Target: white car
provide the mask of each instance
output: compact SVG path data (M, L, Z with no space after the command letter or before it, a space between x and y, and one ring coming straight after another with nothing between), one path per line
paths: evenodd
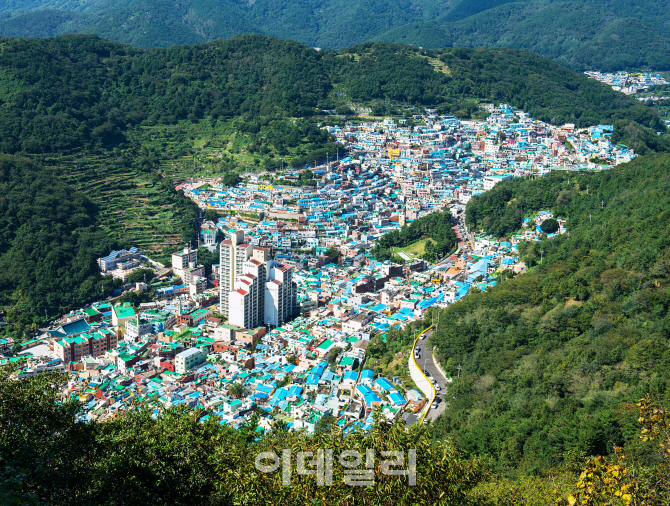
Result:
M442 388L438 385L435 385L435 390L439 392L441 389Z

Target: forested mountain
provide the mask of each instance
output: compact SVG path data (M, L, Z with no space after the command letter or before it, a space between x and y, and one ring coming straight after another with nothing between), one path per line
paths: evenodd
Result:
M438 20L401 26L377 37L378 40L407 43L425 47L481 47L485 46L508 47L531 50L576 70L590 70L613 71L638 68L670 69L670 16L666 3L659 0L583 0L551 1L543 0L509 1L483 0L475 2L463 0Z
M0 5L0 36L24 37L31 36L43 37L69 33L88 33L145 48L178 44L193 44L244 33L257 33L295 40L314 47L341 48L376 38L383 41L402 42L430 48L497 46L531 50L574 69L616 70L635 67L670 68L670 16L665 2L658 0L451 0L444 2L433 0L364 0L360 2L348 2L344 0L254 0L185 0L178 2L166 0L126 0L119 2L104 0L33 0L26 2L11 0Z
M0 305L8 309L9 320L30 324L34 315L47 311L53 314L64 306L80 305L101 293L100 286L108 286L107 295L111 294L112 279L103 281L94 258L105 255L114 245L113 241L97 227L97 209L86 197L34 163L24 158L0 154Z
M51 39L5 39L0 57L0 108L0 152L49 152L89 145L112 146L124 141L124 131L144 121L170 123L180 119L286 116L310 116L333 104L332 90L336 86L346 93L345 101L389 101L434 107L466 116L478 107L470 99L504 101L528 111L537 119L554 123L573 122L580 127L618 119L632 121L658 131L665 129L654 110L610 88L531 53L504 49L454 49L423 51L403 45L365 44L338 52L316 51L299 43L258 36L243 36L201 45L143 50L90 36L65 36Z
M258 0L251 2L244 0L186 0L179 2L167 0L128 0L115 4L106 0L36 0L25 3L12 1L0 8L0 14L4 11L9 19L0 24L0 36L49 36L68 33L90 33L145 48L204 42L237 34L256 33L293 39L315 47L338 48L362 42L403 24L434 19L445 13L454 1L440 2L436 0L363 0L359 2L349 2L345 0L298 0L294 1ZM51 9L52 19L47 23L43 12Z
M469 452L493 455L500 467L532 472L553 466L573 450L602 455L625 443L644 460L635 437L637 415L625 407L649 393L666 404L670 399L667 370L670 363L670 170L670 155L654 155L596 174L553 174L537 180L510 180L471 200L467 210L468 221L481 223L486 231L505 237L520 227L520 218L533 216L537 210L552 209L557 216L567 219L569 233L544 242L522 243L518 249L530 270L481 293L471 294L442 312L433 340L444 368L456 378L447 395L448 407L436 424L437 437L452 437Z

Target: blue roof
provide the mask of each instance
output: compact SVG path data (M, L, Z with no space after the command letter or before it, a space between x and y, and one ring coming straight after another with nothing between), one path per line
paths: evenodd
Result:
M89 331L91 328L85 319L80 319L72 322L61 325L60 329L68 336L76 334L80 334Z
M287 396L288 397L292 397L301 395L302 391L303 390L301 386L297 385L292 385L289 389Z
M363 395L369 395L373 393L372 389L368 386L364 384L360 384L356 386L356 390Z
M406 403L406 401L403 397L402 395L397 392L393 392L389 394L389 398L394 405L401 405Z
M377 385L384 391L389 390L394 388L392 384L385 378L381 377L376 380L373 382Z
M256 392L260 392L264 393L269 394L273 391L272 387L267 386L263 384L257 384L256 388Z
M373 403L374 402L381 402L381 399L374 393L368 395L364 395L365 402L369 405Z
M274 399L279 400L283 400L287 395L287 391L285 388L281 387L282 388L277 389L272 397L273 401Z
M347 380L357 381L358 377L358 375L357 371L346 371L344 374L344 379Z
M366 369L361 372L360 380L372 380L374 376L374 374L373 370L367 369Z

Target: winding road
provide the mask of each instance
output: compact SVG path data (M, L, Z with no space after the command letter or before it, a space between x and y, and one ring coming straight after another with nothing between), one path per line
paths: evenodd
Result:
M433 328L421 336L424 339L419 339L416 343L416 347L420 347L420 359L416 360L420 368L427 373L426 376L432 376L440 387L440 391L437 391L436 399L441 400L435 409L431 408L425 419L434 420L444 411L445 407L444 396L447 390L448 386L447 378L444 377L435 364L433 355L428 351L429 347L428 341L434 330Z

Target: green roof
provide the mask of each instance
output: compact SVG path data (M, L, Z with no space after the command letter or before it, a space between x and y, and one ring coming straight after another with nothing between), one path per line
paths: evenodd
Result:
M119 306L114 306L113 309L114 313L116 314L117 318L131 318L135 317L135 313L133 307Z
M344 356L340 361L340 365L345 366L353 365L354 361L351 357L347 356Z
M333 341L327 339L317 347L317 349L324 350L328 349L332 344L333 346Z

